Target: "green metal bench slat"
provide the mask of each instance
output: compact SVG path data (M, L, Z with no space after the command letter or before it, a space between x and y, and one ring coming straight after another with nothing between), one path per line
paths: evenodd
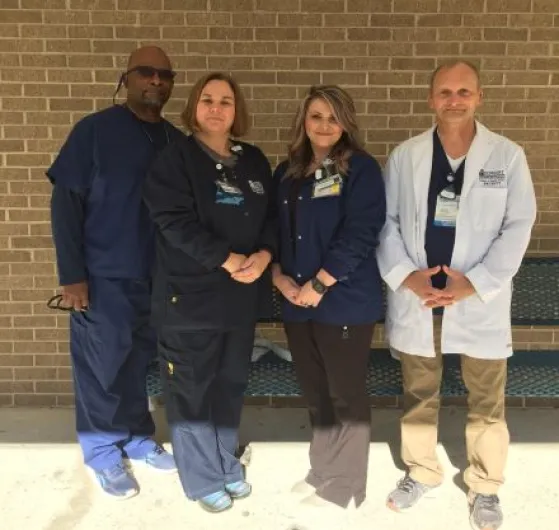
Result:
M535 397L559 397L559 351L519 351L509 360L506 396ZM292 364L271 353L267 353L258 361L252 364L246 396L263 396L286 397L300 396L300 391ZM367 388L370 396L397 396L402 394L400 365L398 361L392 359L387 350L372 350L369 365L367 380ZM460 376L459 357L454 355L444 357L444 370L441 394L445 396L463 396L467 393ZM158 368L154 364L148 378L148 395L161 395Z
M513 282L512 315L513 325L559 325L559 258L527 258L523 263Z

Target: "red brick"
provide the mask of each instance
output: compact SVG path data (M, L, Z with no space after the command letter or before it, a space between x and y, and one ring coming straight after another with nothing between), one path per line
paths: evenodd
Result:
M531 28L530 33L530 41L546 41L556 43L559 38L559 28Z
M276 55L277 53L277 42L235 42L233 45L233 55L261 56ZM285 55L285 52L281 53Z
M301 0L301 11L304 12L332 13L343 13L345 10L345 0Z
M509 17L511 27L519 27L521 26L534 27L534 29L544 27L552 27L554 24L554 19L553 14L510 14ZM554 2L556 0L551 0Z
M528 29L524 28L517 29L507 28L484 28L483 33L484 40L489 41L496 41L500 42L505 41L511 42L512 41L524 41L528 40Z
M115 8L115 0L70 0L70 9L79 10L83 10L87 11L92 10L110 10Z
M6 381L2 381L0 384L0 394L13 393L28 393L33 392L33 382Z
M256 0L256 8L258 11L287 12L295 12L300 11L300 0Z
M510 85L520 85L524 86L529 85L546 85L550 84L550 80L551 74L547 72L507 72L505 75L505 84Z
M258 41L274 41L276 40L281 42L284 41L295 41L300 39L300 28L256 28L254 31L254 38Z
M347 36L349 41L386 41L390 39L390 28L355 28L349 31Z
M525 58L511 57L488 57L483 59L482 66L482 71L489 70L503 70L507 71L516 70L525 70L526 68L527 62Z
M277 26L277 14L261 13L233 13L231 20L233 27L247 27L251 28L256 27L273 27ZM305 25L302 21L298 25Z
M516 13L525 12L531 12L531 0L492 0L486 3L486 10L489 12L499 13L506 12Z
M417 13L437 13L439 9L439 4L438 0L394 0L394 12Z
M6 9L2 9L0 12L0 24L9 23L43 23L41 11L37 10Z
M528 99L531 100L535 99L548 101L551 100L555 100L559 99L559 91L554 87L542 88L544 87L531 87L527 89L528 91Z
M485 0L446 0L441 3L441 13L481 13L484 9Z
M56 402L56 396L53 395L25 394L14 395L14 406L41 407L50 407L55 406Z
M346 38L346 28L301 28L301 40L306 41L319 41L323 42L330 41L344 41ZM349 33L352 33L351 29Z
M419 15L417 19L417 25L420 27L437 27L460 26L462 21L461 15L449 14L437 14L435 15Z
M223 27L210 27L209 30L209 38L213 40L222 40L226 41L233 40L254 40L254 32L253 28L245 28L235 27L237 28L229 27L231 28ZM266 29L261 30L266 32ZM268 40L274 40L272 39L265 39Z
M186 22L187 26L227 26L231 25L231 14L227 13L217 13L213 12L209 13L194 13L186 12Z
M338 71L344 69L344 59L340 58L320 57L299 57L299 69L304 70L318 70L322 71L327 70L331 70ZM350 70L354 68L346 63L346 69ZM296 61L298 60L295 58L288 58ZM261 61L267 61L263 57Z
M215 54L218 55L224 55L231 54L232 50L232 42L215 42L189 42L186 44L188 53L192 54L211 55Z
M552 14L558 12L558 6L556 0L533 0L533 9L534 13L548 13Z
M551 54L551 47L550 43L540 42L538 43L508 43L507 50L509 55L519 55L524 56L528 55L543 56Z
M289 41L289 42L281 42L281 55L295 55L299 56L312 55L321 55L321 44L314 42L306 42L302 43ZM346 45L339 43L334 44L332 43L324 43L324 55L338 55L327 53L329 46L337 46L342 47Z
M365 85L367 84L367 73L351 72L324 72L322 75L322 83L329 84L343 85L345 87Z
M413 44L405 42L394 43L392 42L370 42L367 47L367 51L366 55L373 56L393 57L394 56L411 56L413 52Z
M320 74L313 72L278 72L277 79L278 84L311 85L320 83Z

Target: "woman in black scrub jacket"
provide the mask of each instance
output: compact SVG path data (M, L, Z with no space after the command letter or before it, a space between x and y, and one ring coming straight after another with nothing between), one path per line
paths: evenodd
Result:
M234 140L246 133L249 120L244 99L237 83L227 74L211 73L198 81L193 88L182 116L184 125L192 134L175 142L162 152L149 174L144 191L144 198L157 229L157 251L153 291L153 311L158 333L158 349L161 365L166 409L175 459L186 496L210 512L220 512L230 507L233 500L249 496L252 487L244 480L241 465L235 455L244 392L246 388L256 323L259 280L275 252L276 229L271 201L271 168L264 154L254 146Z
M302 103L297 114L287 161L278 166L275 177L279 183L277 196L279 209L280 237L279 263L273 265L274 284L284 296L283 313L284 324L298 380L309 409L313 433L310 449L310 469L305 479L294 486L294 492L306 495L304 502L315 505L330 502L346 508L352 498L358 507L365 498L368 455L370 438L369 425L370 412L366 385L367 367L374 324L381 318L383 310L382 286L375 255L379 234L385 222L386 210L385 190L380 168L376 160L365 152L360 141L353 101L345 91L336 86L313 87Z

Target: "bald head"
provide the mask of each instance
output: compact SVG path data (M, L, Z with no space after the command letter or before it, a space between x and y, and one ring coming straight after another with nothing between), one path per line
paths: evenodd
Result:
M145 46L137 49L131 53L128 62L127 71L138 66L151 66L155 68L166 69L171 69L171 63L169 58L165 52L160 48L156 46Z
M170 97L173 87L175 74L172 70L171 63L166 53L160 48L156 46L145 46L135 50L129 57L127 70L122 77L122 81L127 90L127 105L139 115L146 112L157 116Z
M441 73L453 69L457 68L466 75L469 73L474 75L477 81L478 88L481 87L481 82L479 69L472 62L465 60L452 60L444 62L435 69L431 75L430 82L430 90L432 91L437 79L437 76Z

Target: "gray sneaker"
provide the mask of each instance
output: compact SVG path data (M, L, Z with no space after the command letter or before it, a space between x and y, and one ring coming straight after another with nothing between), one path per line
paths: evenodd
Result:
M468 501L470 505L470 524L474 530L496 530L503 524L503 514L499 503L499 499L497 495L489 495L477 494L471 491L468 495Z
M416 481L410 477L408 475L398 482L397 488L390 493L387 500L387 506L392 510L399 512L407 510L414 506L419 500L423 496L434 489L437 486L429 486Z

